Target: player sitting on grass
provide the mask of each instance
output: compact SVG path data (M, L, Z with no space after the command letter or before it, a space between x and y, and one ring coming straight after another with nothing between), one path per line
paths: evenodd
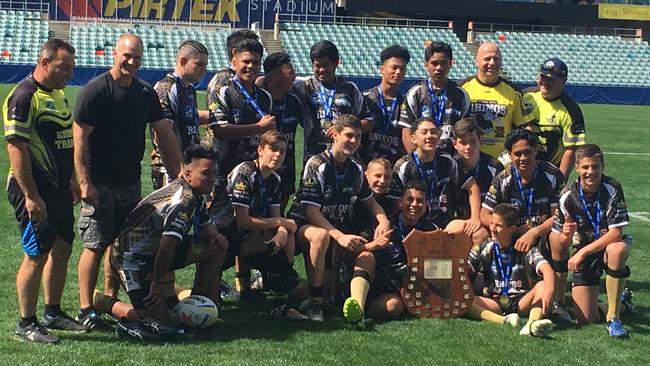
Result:
M178 301L175 294L173 281L166 280L166 273L196 263L192 294L207 296L216 303L220 300L217 293L220 269L229 244L210 222L203 197L213 190L215 175L215 154L211 150L195 145L186 150L182 176L159 190L155 191L141 201L132 211L112 247L111 266L119 275L122 285L126 290L135 312L127 305L113 300L106 307L107 312L121 319L117 326L118 333L141 339L157 339L174 333L175 329L170 326L170 310Z
M350 297L346 300L343 310L344 316L349 323L359 328L363 328L364 312L374 318L393 318L398 316L404 311L404 305L400 295L400 291L407 262L406 253L402 243L403 239L414 228L423 231L435 230L436 226L424 215L427 209L426 188L421 182L411 181L406 183L399 201L399 211L391 220L392 230L386 233L391 237L380 236L376 239L365 244L362 249L367 253L372 252L374 261L364 257L365 263L356 262L353 273L347 273L347 277L352 276L350 283ZM372 280L365 279L369 276Z
M351 157L357 150L360 144L361 124L358 118L352 115L342 115L335 122L333 128L333 143L332 147L310 158L305 166L298 194L289 216L301 221L296 236L296 241L301 247L305 257L305 263L309 286L310 300L305 313L312 320L323 321L322 305L325 268L331 269L332 257L327 254L332 239L333 250L338 246L352 252L361 247L367 242L364 238L347 230L344 223L352 204L357 200L366 203L366 208L378 223L374 237L378 236L389 230L390 224L383 209L376 202L364 178L362 165Z
M280 210L282 193L281 188L281 179L276 171L282 166L287 149L287 141L283 134L274 130L265 132L261 137L257 149L257 159L239 164L229 173L227 181L227 190L234 210L235 222L223 231L231 245L227 262L236 255L240 258L236 276L240 289L240 300L245 301L253 301L263 297L250 288L251 266L260 269L264 275L264 287L271 290L273 283L268 274L272 273L276 279L284 283L275 283L279 287L284 287L284 292L291 290L298 284L298 275L293 269L293 260L295 249L295 238L296 224L294 220L282 217Z
M579 324L593 323L599 319L598 299L600 278L604 270L607 274L605 284L607 296L607 313L605 318L610 336L617 338L628 337L620 319L621 297L625 283L630 271L626 263L632 242L631 237L623 234L623 228L630 222L621 185L614 179L603 174L604 168L603 153L597 145L588 144L577 148L575 167L579 178L571 185L566 188L560 199L560 209L555 219L550 237L551 243L559 243L564 249L563 254L568 258L568 248L572 245L575 253L568 259L567 268L573 272L572 296L574 307L574 315ZM627 300L626 307L633 309L633 305Z
M427 188L428 217L440 228L452 232L463 232L471 238L474 233L481 229L480 214L480 190L473 177L461 175L459 168L455 160L449 154L435 152L442 133L431 118L423 118L415 121L411 126L411 141L416 150L404 156L397 161L394 167L388 197L398 201L406 181L414 180L424 183ZM469 220L451 220L454 208L450 200L454 189L462 189L468 191L471 214Z
M519 315L528 312L528 321L518 334L528 336L546 336L554 327L553 321L543 318L552 303L555 281L555 273L550 265L535 247L526 253L518 251L514 247L518 218L517 208L510 204L503 203L495 206L490 219L490 230L492 241L476 246L470 251L469 261L471 277L481 273L487 286L482 296L474 296L474 302L467 313L468 317L501 324L509 324L515 327L519 325Z

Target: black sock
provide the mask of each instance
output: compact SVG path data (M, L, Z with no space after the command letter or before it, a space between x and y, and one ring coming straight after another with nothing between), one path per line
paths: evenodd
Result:
M37 323L37 318L35 314L34 316L28 317L21 317L20 321L20 325L21 327L25 327L31 324L36 323Z
M322 286L312 287L314 286L309 286L309 293L310 297L315 298L322 298L323 296L323 286L321 285Z
M91 307L81 308L80 309L80 315L85 316L96 310L95 309L94 306L89 306Z
M44 313L47 316L51 317L55 317L63 314L63 313L61 309L60 304L45 304Z

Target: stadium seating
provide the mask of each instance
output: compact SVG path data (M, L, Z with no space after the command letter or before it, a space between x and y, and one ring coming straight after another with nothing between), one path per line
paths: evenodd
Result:
M493 41L498 43L502 49L504 68L513 81L525 83L535 82L539 65L546 59L552 57L558 57L567 63L569 70L569 82L574 84L595 85L650 86L650 76L647 72L647 67L650 63L650 48L647 42L638 42L626 40L618 36L609 36L513 32L497 32L493 34L481 34L477 35L477 41L481 42Z
M378 76L379 55L382 49L391 44L400 44L408 48L411 54L412 60L407 72L407 77L414 78L424 78L425 72L422 66L424 55L424 41L429 40L446 42L450 44L454 52L455 63L450 75L451 79L459 79L469 76L475 72L474 60L451 29L411 28L375 26L320 24L287 23L282 25L281 32L281 39L285 50L293 57L298 74L311 74L311 64L309 56L310 47L319 40L326 39L335 43L338 47L340 53L341 63L336 72L341 75L367 76L374 77Z
M81 66L102 66L107 67L113 64L112 49L119 35L126 33L133 33L138 35L142 38L144 45L144 51L142 67L146 69L169 69L174 68L176 49L184 40L195 39L205 44L210 54L208 69L219 69L228 63L224 51L225 39L231 31L230 29L183 27L163 27L151 25L117 26L109 24L87 23L81 25L72 25L70 29L70 40L77 50L77 64Z
M16 10L0 10L0 53L3 55L0 58L0 63L21 64L35 64L41 44L48 39L49 25L47 20L42 20L40 12Z

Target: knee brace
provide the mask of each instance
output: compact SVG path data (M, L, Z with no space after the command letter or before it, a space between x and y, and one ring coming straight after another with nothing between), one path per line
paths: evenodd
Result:
M354 270L353 275L352 277L355 278L355 277L359 277L363 278L369 282L371 282L371 277L369 273L367 271L363 270Z
M558 273L564 273L568 272L568 260L561 260L557 261L553 259L551 265L554 271Z
M611 277L616 278L625 278L629 277L631 272L629 266L626 265L624 269L619 270L615 270L611 269L608 266L606 269L606 274Z

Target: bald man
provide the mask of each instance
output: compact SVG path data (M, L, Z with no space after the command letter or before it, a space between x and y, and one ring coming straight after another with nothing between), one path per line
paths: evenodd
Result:
M476 58L477 74L471 76L460 83L461 87L467 92L471 100L471 116L475 118L482 131L480 142L480 150L498 159L503 152L505 136L514 128L526 126L533 121L531 109L524 101L520 92L511 83L500 76L502 65L502 56L499 47L494 43L488 42L481 45L477 52Z
M142 63L143 47L141 39L131 33L120 36L113 52L114 64L109 71L94 78L80 91L75 105L73 130L74 144L74 163L80 186L82 203L78 223L79 232L84 248L79 259L78 274L80 297L80 312L76 319L91 330L102 324L93 306L93 292L96 285L100 262L105 251L115 239L122 224L131 210L141 200L140 166L145 146L145 132L148 125L154 130L165 168L171 177L178 176L182 159L180 148L171 123L165 117L155 90L151 85L135 76ZM105 282L105 295L116 298L119 281L112 274L107 260L104 266Z

